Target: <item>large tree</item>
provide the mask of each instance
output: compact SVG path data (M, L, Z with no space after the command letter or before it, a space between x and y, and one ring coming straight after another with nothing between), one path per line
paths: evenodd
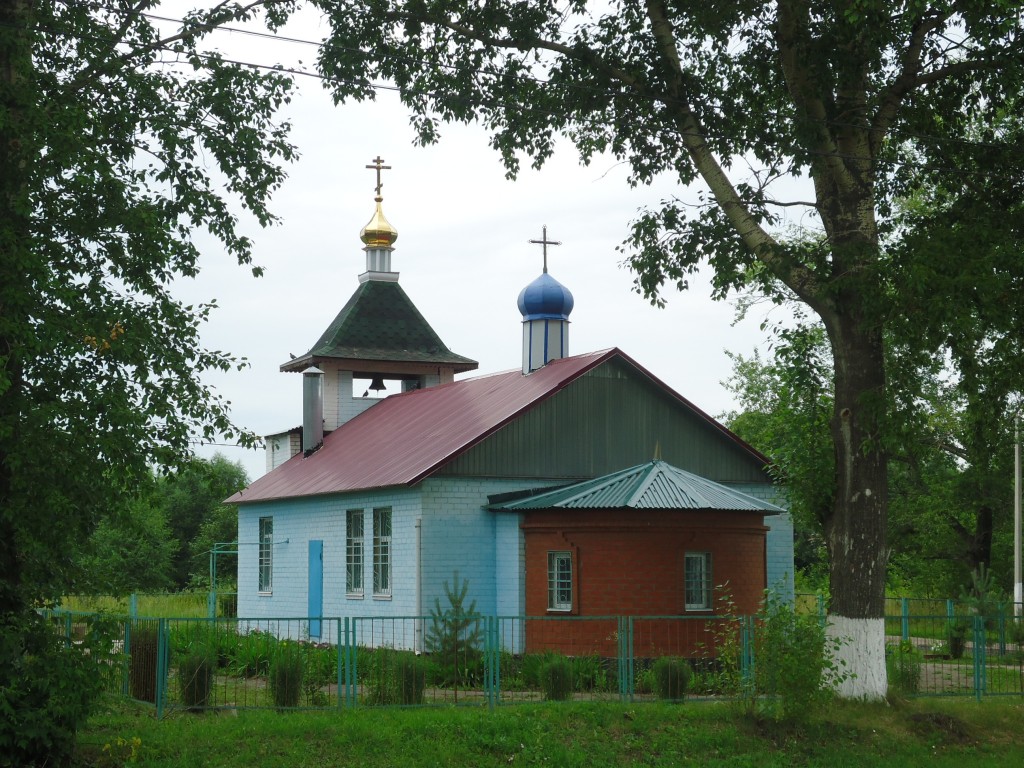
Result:
M71 649L56 643L34 612L67 590L74 570L69 555L107 509L125 497L153 465L173 466L189 454L194 436L236 435L224 403L200 380L204 371L229 369L237 363L227 354L203 349L198 330L211 305L184 305L171 293L174 278L193 276L199 268L194 229L205 229L242 263L250 263L252 243L238 227L242 211L263 225L273 221L266 200L284 176L280 165L293 156L286 125L275 122L274 113L289 97L290 81L279 74L238 65L197 49L204 37L218 25L250 18L263 3L223 3L188 16L181 27L162 37L145 12L157 3L145 1L0 0L0 712L0 754L17 764L57 761L89 701L82 678L57 680L64 670L84 670ZM271 25L291 3L266 3Z
M1017 399L1024 361L1016 363L1016 377L996 365L975 365L970 376L960 372L960 359L942 345L942 355L922 354L919 348L909 361L900 356L906 346L893 343L892 333L887 334L888 367L897 377L887 409L890 492L888 538L890 553L888 585L902 595L955 597L971 584L970 574L983 566L994 574L1004 591L1010 586L1012 485L1011 420L1006 418L1008 400ZM832 409L829 350L822 327L815 325L785 329L776 336L769 357L733 355L733 373L724 384L735 396L739 408L722 416L727 426L760 450L772 456L771 472L785 487L797 534L797 566L814 586L820 561L818 548L831 498L832 455L828 448L828 417ZM979 348L997 349L997 338L991 333ZM918 336L933 316L917 323Z
M1018 4L993 0L741 0L725 3L620 0L592 6L581 0L454 2L450 0L322 0L333 20L333 35L321 52L320 66L340 97L372 98L374 79L393 80L411 110L422 141L435 140L442 121L476 121L486 126L511 175L525 154L538 166L555 150L557 134L569 137L586 163L606 151L629 164L634 185L671 173L683 186L702 179L708 204L691 209L683 199L670 200L636 220L629 243L639 290L657 299L666 283L681 287L703 261L712 264L718 294L743 286L784 285L814 312L826 328L834 362L834 504L824 523L831 554L831 631L849 639L843 651L851 676L841 691L848 696L879 698L886 694L883 615L886 562L887 465L883 431L886 376L882 331L886 320L904 309L902 293L885 282L884 241L894 195L905 195L920 166L943 166L950 147L984 145L986 151L960 153L970 165L949 170L978 174L973 183L986 205L1005 208L1005 180L1021 160L991 127L996 116L1012 108L1024 83L1023 48ZM823 235L809 247L787 245L772 230L780 206L803 207ZM809 177L808 192L794 194L774 182L792 176Z

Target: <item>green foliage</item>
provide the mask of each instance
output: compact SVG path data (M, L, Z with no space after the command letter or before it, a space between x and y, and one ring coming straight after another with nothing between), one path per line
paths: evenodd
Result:
M568 658L556 655L546 661L540 671L541 685L545 699L549 701L562 701L572 698L574 678L572 663Z
M660 657L654 663L651 669L653 681L653 689L658 698L672 701L681 700L685 697L691 674L689 663L684 659L668 657Z
M423 703L429 670L428 662L411 652L382 648L375 651L368 677L368 685L367 702L376 705L415 705Z
M254 442L254 436L235 427L207 375L244 365L227 353L204 349L199 331L215 304L187 305L173 296L175 280L194 276L200 268L196 229L210 233L223 251L243 264L251 263L253 243L244 232L240 212L262 226L273 222L267 199L285 176L280 164L293 158L287 125L273 116L288 100L291 81L281 73L233 63L209 51L208 38L220 26L256 17L259 5L220 4L193 14L164 40L151 17L125 4L41 1L0 3L0 420L0 636L9 647L0 658L0 691L34 691L39 700L5 712L2 719L28 744L40 718L53 717L53 728L73 732L81 718L48 711L44 689L74 690L76 700L94 690L77 679L76 667L40 644L28 615L72 592L83 576L78 555L105 514L126 509L153 467L175 467L190 455L194 439ZM63 742L32 741L38 752L17 752L23 763L58 763ZM52 666L25 663L29 649L54 658ZM118 539L107 529L95 543L112 550ZM153 520L146 520L145 547L156 547ZM135 563L144 554L129 547L117 555Z
M81 556L82 578L76 586L82 593L110 595L126 595L132 592L161 592L171 588L171 563L177 544L172 537L165 512L153 504L150 495L153 486L151 482L142 484L138 496L126 501L123 507L110 510L100 521L88 540Z
M430 613L430 624L425 635L425 646L439 672L441 685L457 688L472 686L481 683L483 672L483 655L480 647L483 636L482 622L476 611L476 600L471 601L468 608L465 604L469 588L469 580L460 580L456 570L450 585L446 580L443 586L448 605L443 610L438 597Z
M969 588L961 592L960 602L970 610L972 614L982 617L986 621L986 625L990 627L998 616L1005 598L1004 593L994 584L993 575L982 562L976 570L971 573L971 583Z
M282 641L276 649L270 664L268 682L274 705L280 709L293 708L299 704L303 690L304 668L303 656L298 646L290 641Z
M796 614L788 604L769 601L754 627L754 691L760 711L777 720L804 722L822 708L834 695L835 688L849 673L835 661L839 641L829 638L816 616Z
M114 671L111 649L113 626L103 621L91 621L81 643L70 643L58 626L52 625L38 615L31 614L17 619L12 631L0 634L0 666L18 673L0 687L0 765L34 765L41 754L56 762L64 762L71 757L76 732L94 709L96 697L105 685L104 671Z
M230 461L217 453L211 460L195 459L185 466L159 479L153 502L164 509L177 547L172 564L173 582L178 589L193 586L209 588L209 553L215 543L237 541L237 508L222 504L223 500L249 484L248 476L240 463ZM237 555L218 555L217 572L226 578L224 583L231 584L237 569Z
M830 442L830 422L834 401L830 379L831 359L827 340L821 326L801 325L796 328L779 330L770 360L763 359L757 351L749 358L727 352L733 363L733 373L724 385L735 396L739 409L721 416L726 426L773 460L769 470L775 480L783 486L788 509L793 515L795 531L795 565L804 577L820 582L826 579L828 566L823 526L834 505L834 457Z
M228 666L231 673L241 677L253 677L267 674L270 670L271 662L277 643L276 639L268 633L254 631L240 636Z
M886 664L890 693L895 693L906 696L914 695L919 692L922 672L922 655L910 641L902 641L898 644L886 646Z
M209 649L201 647L193 647L178 658L178 677L181 693L182 701L187 707L197 709L207 707L210 703L216 664L216 654Z
M609 675L604 662L599 656L578 656L572 658L574 689L582 692L607 691L610 687Z
M305 670L303 680L303 689L306 703L311 706L325 706L328 702L328 698L323 689L327 686L337 683L337 649L330 647L307 646L305 652Z

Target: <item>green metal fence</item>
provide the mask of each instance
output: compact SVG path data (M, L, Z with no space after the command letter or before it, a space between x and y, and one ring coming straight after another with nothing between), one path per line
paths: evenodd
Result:
M546 699L643 701L656 699L655 665L663 656L682 660L689 672L689 698L735 697L753 677L759 625L755 617L629 616L586 617L416 616L380 618L115 618L59 609L46 614L69 642L81 642L95 622L102 621L110 637L111 657L102 659L111 690L154 705L158 718L173 710L265 708L341 709L366 706L452 704L490 707ZM890 685L906 695L1024 695L1024 658L1021 625L1012 615L985 618L953 612L930 615L900 613L887 619L887 651ZM551 688L556 671L563 676L561 695Z

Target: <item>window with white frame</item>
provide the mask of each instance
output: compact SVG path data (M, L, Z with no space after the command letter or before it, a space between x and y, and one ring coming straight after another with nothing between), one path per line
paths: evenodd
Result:
M272 589L273 534L273 517L260 517L258 524L258 540L259 544L258 567L258 593L270 593Z
M360 509L346 511L346 592L348 596L362 596L364 591L363 584L364 554L364 510Z
M712 610L712 585L711 552L686 552L685 557L685 607L686 611L705 610Z
M548 609L555 611L572 611L572 560L571 553L567 551L553 551L548 553Z
M373 514L373 596L391 596L391 554L392 520L391 508L374 508Z

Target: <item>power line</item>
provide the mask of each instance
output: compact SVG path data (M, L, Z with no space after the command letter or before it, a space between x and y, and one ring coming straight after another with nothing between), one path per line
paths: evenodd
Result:
M358 49L338 45L329 41L318 41L223 25L210 28L214 32L227 32L269 40L275 42L284 42L310 46L319 50L334 49L356 53L361 53ZM943 137L905 130L893 132L896 135L921 141L927 141L939 143L957 143L968 146L1003 149L1009 149L1010 145L1001 143L975 141L953 137ZM108 6L103 6L108 10L125 14L132 13L149 19L184 25L184 20L150 13L114 9ZM853 128L870 131L870 126L849 122L827 119L814 122L836 128ZM560 83L557 87L591 93L610 93L606 90L577 83ZM554 85L550 80L522 75L522 79L544 86ZM379 84L369 84L375 89L401 91L398 87ZM304 71L285 70L290 72L303 74L325 80L330 79ZM847 159L862 159L855 156L830 154L829 156ZM666 96L663 100L666 104L683 103ZM458 66L441 64L442 68L458 71ZM419 92L419 95L434 95L430 93ZM499 103L509 109L509 103ZM70 0L58 0L64 2Z
M226 58L218 53L197 52L193 55L200 60L216 60L222 63L264 71L314 79L326 84L357 85L374 90L409 94L439 99L437 92L423 90L403 89L390 84L334 78L306 70L277 64L271 65L240 59ZM984 170L931 164L911 163L904 160L886 160L875 158L881 167L897 168L902 167L951 175L996 177L1004 175ZM1012 150L1012 145L971 141L954 137L940 137L906 131L893 130L891 135L936 143L953 143L963 146ZM331 44L222 25L210 27L210 31L231 32L281 42L288 42L312 46L322 50ZM594 93L603 93L613 97L627 95L577 84L562 83L556 84L537 78L522 78L541 86L549 85ZM98 6L113 13L134 15L155 20L185 25L185 20L126 9ZM524 111L521 101L513 104L497 100L481 100L480 105L483 109ZM822 152L807 150L807 156L839 159L851 161L865 161L863 156L834 152ZM723 139L707 132L686 132L676 130L675 135L696 137L713 142ZM605 128L606 124L596 119L576 118L576 123L598 129ZM866 128L853 123L826 121L819 122L832 127L845 127ZM538 115L551 116L554 112L531 107L526 110ZM153 49L177 54L181 52L169 46L154 46ZM37 25L36 30L58 34L62 31ZM160 62L164 65L185 65L185 61ZM655 100L671 106L672 100L666 97ZM57 0L69 6L72 0ZM92 42L106 42L102 39L93 37ZM458 70L454 65L448 65L447 69ZM764 173L770 169L759 169Z

